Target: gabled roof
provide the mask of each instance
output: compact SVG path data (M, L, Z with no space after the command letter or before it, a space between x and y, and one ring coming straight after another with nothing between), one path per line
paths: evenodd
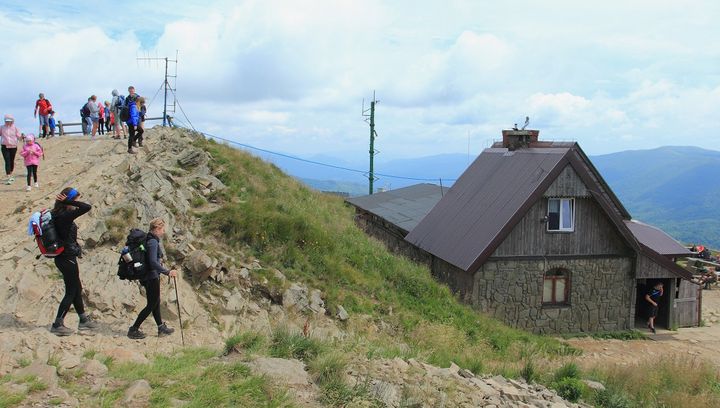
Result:
M688 255L677 248L679 244L657 228L630 221L630 215L577 143L535 142L528 147L512 151L498 146L484 150L428 214L406 237L407 241L465 271L475 271L485 262L532 206L550 186L566 166L571 166L629 246L638 253L649 257L677 276L692 280L692 274L669 259L671 255Z
M345 200L354 206L378 216L399 227L406 232L412 230L431 210L448 190L448 188L426 183L359 197L349 198Z
M623 220L633 234L642 245L646 246L659 254L665 256L674 257L689 256L693 254L690 251L666 233L658 228L635 220Z

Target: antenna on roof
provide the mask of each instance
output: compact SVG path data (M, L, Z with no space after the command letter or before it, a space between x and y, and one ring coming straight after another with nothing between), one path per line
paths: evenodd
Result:
M524 124L520 130L525 130L529 123L529 116L526 116L526 118ZM516 130L518 129L513 129Z

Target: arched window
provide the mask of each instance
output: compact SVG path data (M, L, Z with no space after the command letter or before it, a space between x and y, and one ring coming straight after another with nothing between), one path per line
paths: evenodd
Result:
M549 269L544 275L543 290L543 305L569 305L570 272L566 269L560 268Z

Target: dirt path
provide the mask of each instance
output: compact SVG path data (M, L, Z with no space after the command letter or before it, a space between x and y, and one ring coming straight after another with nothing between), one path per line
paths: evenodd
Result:
M720 351L718 347L720 343L720 288L716 287L711 290L704 290L702 302L704 327L690 328L682 328L677 331L659 330L656 335L649 334L651 341L639 340L633 341L582 339L572 339L567 342L584 351L584 356L580 360L581 365L592 366L602 363L612 365L633 365L645 360L661 356L677 355L684 356L696 356L702 360L711 362L720 368Z

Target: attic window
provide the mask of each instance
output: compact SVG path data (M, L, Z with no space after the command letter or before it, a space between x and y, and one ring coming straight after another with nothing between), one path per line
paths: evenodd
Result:
M570 198L550 198L548 201L547 231L553 231L570 232L574 231L574 199Z
M543 283L543 305L550 306L569 305L569 299L570 273L567 269L559 268L549 270L545 273Z

